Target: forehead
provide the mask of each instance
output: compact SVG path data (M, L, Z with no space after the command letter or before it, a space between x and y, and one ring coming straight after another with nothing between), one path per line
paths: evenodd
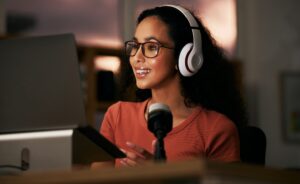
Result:
M165 23L156 16L149 16L151 17L147 17L140 22L137 26L135 33L135 39L136 39L140 42L142 42L150 40L152 38L154 38L158 40L159 41L166 43L171 43L172 41L169 35L169 29L166 23Z

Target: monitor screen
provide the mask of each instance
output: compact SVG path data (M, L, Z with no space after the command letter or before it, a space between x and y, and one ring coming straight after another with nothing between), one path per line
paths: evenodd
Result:
M81 88L79 66L75 41L73 34L63 34L57 35L23 38L4 40L0 40L0 82L1 86L0 95L0 133L17 132L26 131L59 129L75 127L85 124L85 117L83 97Z

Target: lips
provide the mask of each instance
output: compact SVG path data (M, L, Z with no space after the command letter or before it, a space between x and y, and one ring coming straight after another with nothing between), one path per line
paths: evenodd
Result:
M141 67L142 68L135 68L135 72L137 77L144 77L148 74L149 74L151 70L150 69Z

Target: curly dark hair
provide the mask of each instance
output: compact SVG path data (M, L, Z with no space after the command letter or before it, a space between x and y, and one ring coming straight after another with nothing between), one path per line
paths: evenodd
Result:
M219 112L225 115L229 118L236 124L237 128L240 128L247 123L245 108L238 86L234 70L232 65L225 56L220 48L216 44L215 40L211 37L209 32L203 25L200 20L193 15L199 24L199 28L202 38L203 64L200 70L194 75L190 77L185 77L180 75L181 88L182 86L181 92L185 100L185 104L188 106L199 105L207 109ZM169 28L169 35L175 44L175 57L179 58L180 52L184 45L193 41L191 28L185 16L175 8L164 6L160 7L157 7L143 11L139 16L136 23L138 24L147 17L152 16L156 16L162 20ZM138 89L136 87L136 96L138 100L144 100L151 97L151 91ZM134 83L134 78L132 72L129 73L129 66L122 66L128 69L127 71L125 68L126 75L125 79L129 79L125 84L127 87L129 83ZM129 62L124 62L128 65Z

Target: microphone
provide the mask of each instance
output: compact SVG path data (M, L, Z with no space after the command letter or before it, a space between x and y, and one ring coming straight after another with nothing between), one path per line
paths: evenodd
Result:
M155 144L154 159L157 160L162 160L162 161L166 160L166 156L164 146L164 142L163 140L166 135L172 130L172 126L173 120L172 114L168 106L164 104L160 103L154 103L149 106L148 117L148 124L147 122L148 130L150 131L154 134L157 139L156 146Z

